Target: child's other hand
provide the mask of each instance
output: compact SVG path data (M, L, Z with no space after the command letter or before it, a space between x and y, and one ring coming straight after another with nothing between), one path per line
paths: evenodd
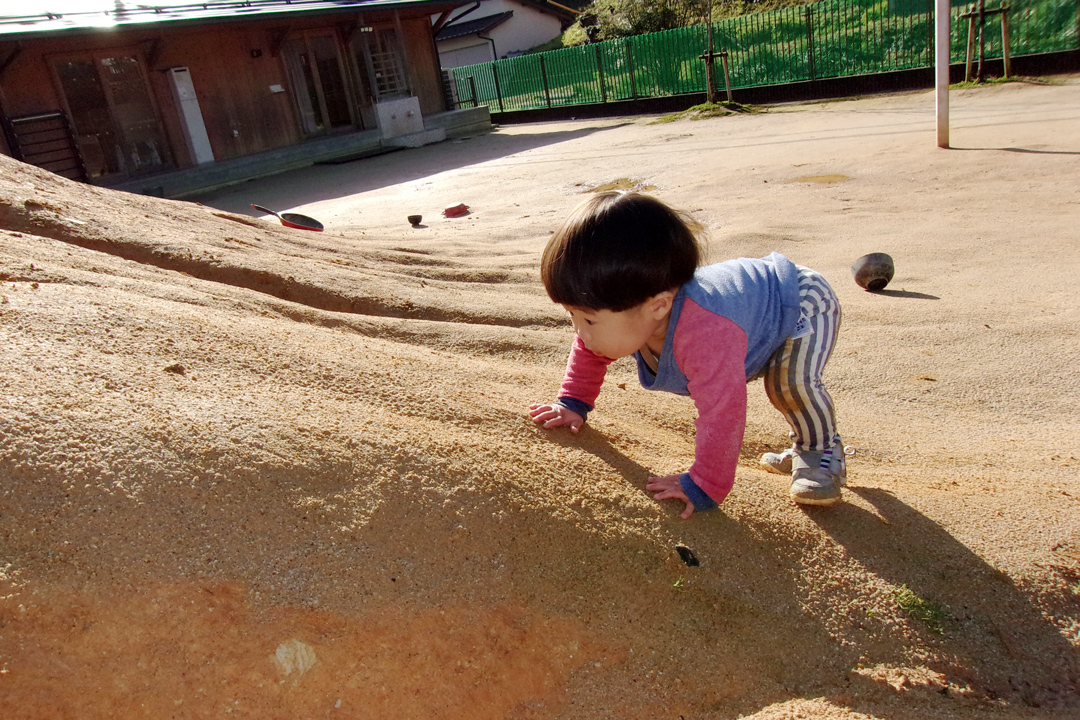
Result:
M561 405L545 404L531 404L529 413L535 423L540 424L546 429L569 425L571 433L577 433L584 422L583 418L577 413Z
M686 506L680 517L685 520L690 518L696 509L681 487L679 473L662 477L651 477L646 486L646 490L655 493L653 497L656 501L671 499L677 499L683 501Z

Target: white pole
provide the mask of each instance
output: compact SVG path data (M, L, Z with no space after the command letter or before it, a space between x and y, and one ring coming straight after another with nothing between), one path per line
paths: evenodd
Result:
M951 7L950 0L936 0L935 23L935 58L936 80L936 114L937 146L943 148L949 148L949 91L950 69L950 19Z

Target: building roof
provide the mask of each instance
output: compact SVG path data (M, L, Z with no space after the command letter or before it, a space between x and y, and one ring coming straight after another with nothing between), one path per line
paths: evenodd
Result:
M583 13L573 5L576 1L588 5L591 0L519 0L523 4L558 17L568 24L573 22Z
M480 33L486 32L508 20L513 16L513 11L505 11L505 12L466 21L454 22L443 26L435 36L437 42Z
M206 0L202 2L183 2L176 0L39 0L27 4L28 10L18 14L10 10L12 3L0 3L0 39L92 31L105 31L134 26L157 24L200 24L303 14L346 12L350 10L382 10L424 7L426 13L468 4L465 0Z

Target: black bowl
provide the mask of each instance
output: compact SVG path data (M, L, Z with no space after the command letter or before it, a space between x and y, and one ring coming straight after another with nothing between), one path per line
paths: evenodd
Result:
M885 288L894 276L895 269L893 259L886 253L870 253L859 258L852 266L852 273L856 283L867 291L879 291Z

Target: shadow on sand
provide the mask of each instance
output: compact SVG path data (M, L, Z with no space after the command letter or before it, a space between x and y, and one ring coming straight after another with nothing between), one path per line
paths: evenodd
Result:
M506 134L496 131L474 138L451 140L418 148L332 165L315 165L269 178L251 180L243 184L188 198L214 208L240 214L253 214L250 202L281 210L371 191L551 145L584 137L621 126L613 124L531 134Z
M932 295L913 291L882 289L883 290L867 291L873 294L892 297L914 299L940 300L939 296Z
M804 507L807 517L847 551L852 559L891 585L908 588L920 599L942 608L941 650L928 666L961 686L970 686L976 698L1036 708L1070 708L1080 706L1080 652L1034 606L1031 598L1009 578L962 544L943 527L887 491L868 487L847 489L872 507L873 512L849 501L830 508ZM719 576L737 575L752 588L754 575L767 565L773 579L797 576L799 569L789 564L806 551L787 552L777 546L786 533L770 534L764 539L721 511L704 523L682 525L677 516L682 506L670 501L670 518L705 560ZM782 683L791 695L771 697L768 702L784 701L810 687L835 689L838 702L880 717L906 720L911 714L892 715L879 702L882 692L894 694L898 691L885 682L823 665L818 677ZM578 436L555 432L544 435L558 445L578 447L602 460L641 492L652 471L622 454L603 434L585 427ZM745 662L768 663L772 650L763 637L761 645L745 650ZM816 652L823 658L836 651L822 633ZM791 618L787 632L797 631L798 618ZM802 628L813 636L821 629ZM925 631L932 637L935 631L928 625ZM720 584L710 589L725 592ZM787 591L800 593L793 584ZM762 696L745 702L765 701Z
M993 147L951 147L952 150L965 151L999 151L1026 154L1057 155L1080 155L1080 151L1042 150L1024 148L1008 147L999 148Z
M920 598L939 605L946 611L941 632L952 660L949 666L932 669L966 682L989 697L1039 707L1070 707L1080 704L1080 651L1046 620L1027 595L1008 576L988 564L938 524L885 490L874 488L848 488L876 510L877 515L849 502L828 509L807 508L808 516L870 571L897 587L906 585Z

